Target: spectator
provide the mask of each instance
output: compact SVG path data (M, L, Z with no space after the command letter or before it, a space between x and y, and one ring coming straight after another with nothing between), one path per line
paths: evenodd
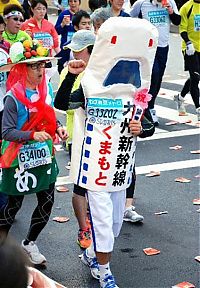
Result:
M158 45L154 62L152 70L151 81L149 92L153 97L149 103L149 107L153 121L155 126L159 126L159 122L156 114L156 110L154 108L155 101L161 86L162 79L165 71L168 55L169 48L169 44L170 22L171 22L175 25L180 25L181 18L178 12L176 4L174 0L168 0L163 6L161 0L137 0L133 5L131 9L130 14L132 17L136 17L143 18L151 22L158 29L159 35Z
M184 98L186 94L190 92L192 98L196 109L197 118L200 122L200 116L199 89L198 85L200 80L200 28L198 22L194 20L199 17L200 9L200 1L190 0L183 5L180 10L181 20L180 26L179 28L180 34L183 40L182 43L182 49L184 57L185 66L185 70L188 71L190 76L185 83L181 92L180 95L175 95L174 100L177 104L177 108L180 115L186 115L186 112L184 104Z
M22 8L17 5L13 5L15 4L6 6L3 13L6 25L5 31L3 33L3 38L11 44L15 43L16 42L27 40L31 40L31 38L26 32L21 30L21 26L24 20L23 16L23 12Z
M53 24L44 18L47 11L47 4L45 0L32 0L31 5L31 12L33 15L31 18L27 20L22 24L21 29L27 32L32 38L33 39L40 41L40 43L50 51L50 55L52 55L53 49L56 53L60 52L58 35L55 29Z

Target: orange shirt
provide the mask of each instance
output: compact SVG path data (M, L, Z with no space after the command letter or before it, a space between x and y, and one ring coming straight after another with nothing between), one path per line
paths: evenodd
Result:
M35 39L40 41L44 47L50 49L52 55L52 49L59 47L59 40L58 35L52 23L45 19L42 20L42 24L41 28L39 28L37 22L34 18L30 18L23 23L21 27L21 30L24 30L31 34L32 39Z

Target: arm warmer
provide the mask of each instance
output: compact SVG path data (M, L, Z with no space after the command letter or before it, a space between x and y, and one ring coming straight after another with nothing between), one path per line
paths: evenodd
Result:
M188 34L185 30L184 32L181 32L180 34L182 38L185 42L186 43L191 40L188 38Z
M174 25L178 26L180 24L181 20L181 16L177 14L174 12L172 13L174 14L169 15L171 21Z

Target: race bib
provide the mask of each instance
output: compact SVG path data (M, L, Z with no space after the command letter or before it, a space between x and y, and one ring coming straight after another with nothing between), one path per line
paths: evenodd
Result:
M67 35L67 40L68 42L71 41L74 34L74 32L70 31L69 31Z
M33 143L25 145L23 145L20 149L18 156L19 167L26 170L32 168L38 167L38 166L50 164L52 161L50 151L48 146L44 141L43 143L37 142L38 143Z
M196 32L200 31L200 15L195 15L194 18L194 31L196 31Z
M53 40L52 36L48 33L45 33L42 32L38 33L34 33L33 35L33 39L35 39L39 41L42 45L44 47L50 49L53 47Z
M166 9L161 9L163 10L153 11L149 11L148 14L148 18L150 22L151 23L156 26L163 26L168 24L168 11L167 13Z
M95 123L103 125L113 125L117 122L120 122L122 118L122 112L123 104L121 99L113 100L114 99L100 98L89 98L88 100L87 107L88 121L91 123Z

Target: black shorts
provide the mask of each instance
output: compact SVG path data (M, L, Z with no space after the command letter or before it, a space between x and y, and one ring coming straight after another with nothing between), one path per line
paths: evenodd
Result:
M81 196L85 197L87 191L88 190L75 184L74 185L73 193L74 193Z
M195 54L190 56L188 56L184 51L183 55L184 53L184 67L185 71L197 72L200 73L200 52L195 52Z

